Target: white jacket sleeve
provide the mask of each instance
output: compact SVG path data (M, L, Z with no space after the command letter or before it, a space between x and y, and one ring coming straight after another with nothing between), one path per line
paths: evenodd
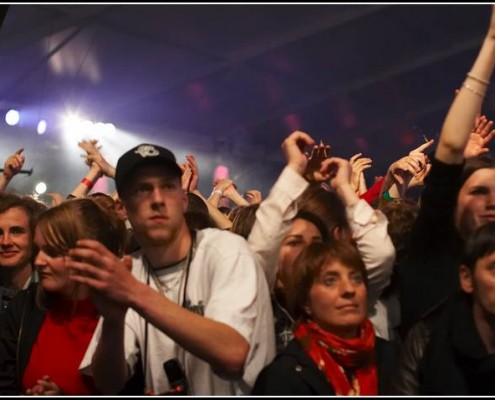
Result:
M365 200L361 199L351 207L347 207L347 217L351 227L353 239L356 243L361 256L365 264L368 278L368 309L373 310L384 289L389 285L393 269L395 258L395 250L387 229L388 225L388 221L383 212L373 209Z
M256 219L248 239L250 247L254 254L256 262L264 271L270 290L272 290L275 284L278 266L277 265L278 254L284 237L290 229L290 223L297 213L297 207L296 200L302 194L309 184L306 180L292 169L286 166L270 191L269 195L261 202L256 214Z

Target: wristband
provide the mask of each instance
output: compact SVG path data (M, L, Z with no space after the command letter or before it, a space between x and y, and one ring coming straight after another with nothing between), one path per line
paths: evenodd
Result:
M92 181L86 178L83 178L81 182L83 184L89 188L87 189L92 189L94 185Z
M222 191L218 189L214 189L212 193L212 195L217 194L221 197L223 197L223 193Z
M382 195L382 197L388 201L393 201L394 199L395 198L391 197L388 191L384 191Z

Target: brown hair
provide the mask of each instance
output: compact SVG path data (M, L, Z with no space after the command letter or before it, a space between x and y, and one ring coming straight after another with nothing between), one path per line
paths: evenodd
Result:
M300 321L306 318L306 313L304 308L308 301L310 291L315 281L319 276L325 265L337 261L354 270L358 270L361 274L366 287L368 285L365 265L357 249L350 243L340 240L334 240L329 243L331 244L318 242L313 243L303 250L296 260L294 266L287 275L287 281L285 284L285 295L288 308L290 313L296 321Z
M87 197L67 200L59 205L48 209L40 215L37 226L49 246L64 254L70 249L76 246L76 242L81 239L93 239L102 243L113 253L119 257L123 255L126 241L126 229L124 221L114 212L106 208L92 198ZM45 301L45 294L40 284L38 288L37 301L42 308Z
M351 229L347 218L345 205L335 192L325 190L319 185L313 184L306 189L298 200L297 203L299 209L310 213L319 217L325 224L330 237L334 236L337 227L340 234L340 238L348 240L351 238Z
M122 256L125 243L126 230L124 221L118 217L115 211L102 205L100 201L89 197L66 200L61 204L46 210L39 217L37 228L38 227L49 245L63 253L76 246L77 241L84 238L97 240L103 244L111 251L118 256Z
M4 213L13 208L18 208L24 211L28 217L30 231L32 236L34 235L34 231L37 221L39 214L43 211L47 209L47 206L43 203L32 198L28 196L23 196L11 193L0 192L0 214Z
M240 206L235 208L229 215L229 218L232 221L231 232L238 234L246 239L248 238L256 219L256 212L259 207L259 203L246 206ZM233 218L230 217L231 214L233 214Z

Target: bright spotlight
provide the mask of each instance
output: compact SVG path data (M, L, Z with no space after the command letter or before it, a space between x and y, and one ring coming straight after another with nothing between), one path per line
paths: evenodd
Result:
M37 128L37 133L40 135L44 134L46 132L47 126L47 122L43 119L39 121Z
M99 138L103 137L103 136L105 133L105 124L101 122L99 122L94 125L95 129L95 135Z
M36 193L40 195L46 192L47 188L46 184L44 182L40 182L36 185L35 189Z
M13 109L11 109L6 113L5 120L8 125L13 126L18 124L20 119L20 115L18 111Z
M105 126L105 131L107 135L114 135L116 131L116 128L114 124L110 123L105 123L104 128Z
M66 116L63 122L63 125L65 133L69 135L78 135L80 130L81 123L81 119L79 117L72 115Z
M91 121L87 119L81 123L80 132L86 137L93 137L96 133L97 132L96 125Z

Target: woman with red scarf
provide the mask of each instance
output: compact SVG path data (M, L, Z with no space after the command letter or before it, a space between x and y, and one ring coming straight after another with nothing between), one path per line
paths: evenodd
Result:
M316 243L312 244L300 254L293 269L285 277L285 281L287 303L295 320L294 338L282 352L259 375L252 392L253 395L361 395L367 396L380 394L383 378L388 375L384 370L387 343L376 337L371 323L367 317L367 286L365 266L356 249L350 244L339 242L330 244Z

